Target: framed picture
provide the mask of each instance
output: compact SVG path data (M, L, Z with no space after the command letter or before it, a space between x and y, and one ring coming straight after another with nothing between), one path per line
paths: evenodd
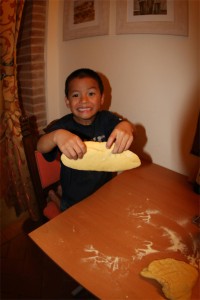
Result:
M63 40L69 40L88 37L101 35L105 35L109 33L109 18L110 4L109 0L64 0L64 17L63 26L64 24L63 33Z
M117 10L116 21L116 33L119 34L141 33L164 34L179 35L188 36L188 0L117 0L117 5L116 12Z

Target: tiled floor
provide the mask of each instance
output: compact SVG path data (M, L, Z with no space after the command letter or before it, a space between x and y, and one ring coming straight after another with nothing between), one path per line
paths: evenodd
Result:
M28 236L24 229L26 226L21 222L3 230L1 233L1 299L70 299L96 299L91 294L84 290L79 293L76 297L72 297L72 292L78 285L75 281L64 272L41 251Z

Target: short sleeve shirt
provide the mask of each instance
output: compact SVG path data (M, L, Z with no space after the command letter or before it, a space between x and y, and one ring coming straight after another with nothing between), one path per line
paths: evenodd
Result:
M61 160L61 183L62 189L61 210L64 210L78 202L82 200L94 192L104 184L112 178L112 173L108 172L88 171L81 171L69 168L63 165ZM44 131L47 133L59 129L65 129L77 135L84 141L91 141L104 142L108 140L108 138L116 125L121 121L121 118L114 114L108 111L100 111L96 116L96 117L92 124L87 126L77 123L74 119L72 114L69 114L56 121ZM46 160L50 161L54 160L57 156L59 150L56 146L50 153L43 154Z

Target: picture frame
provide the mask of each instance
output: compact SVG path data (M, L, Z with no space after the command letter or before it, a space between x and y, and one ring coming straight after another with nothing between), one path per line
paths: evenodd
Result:
M64 25L63 32L63 39L64 41L95 36L104 35L109 34L109 22L110 4L110 0L64 0L64 12L63 27Z
M156 7L146 7L142 12L142 7L140 2L151 2L151 0L117 0L116 13L116 34L141 34L145 33L154 34L160 34L173 35L188 36L188 0L166 0L154 1L154 6L156 2L163 5L163 9L158 12L156 11Z

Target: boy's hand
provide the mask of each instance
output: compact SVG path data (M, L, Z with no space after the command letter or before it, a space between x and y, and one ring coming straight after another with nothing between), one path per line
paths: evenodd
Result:
M107 144L106 143L107 148L111 148L114 142L115 143L114 147L112 151L113 154L120 153L124 151L129 149L133 141L133 133L134 129L132 125L128 122L126 121L122 121L115 127L108 139Z
M86 152L86 146L84 142L76 135L66 130L60 129L58 130L56 130L54 136L54 140L55 144L59 147L60 151L70 159L75 159L75 160L83 157L83 156Z

